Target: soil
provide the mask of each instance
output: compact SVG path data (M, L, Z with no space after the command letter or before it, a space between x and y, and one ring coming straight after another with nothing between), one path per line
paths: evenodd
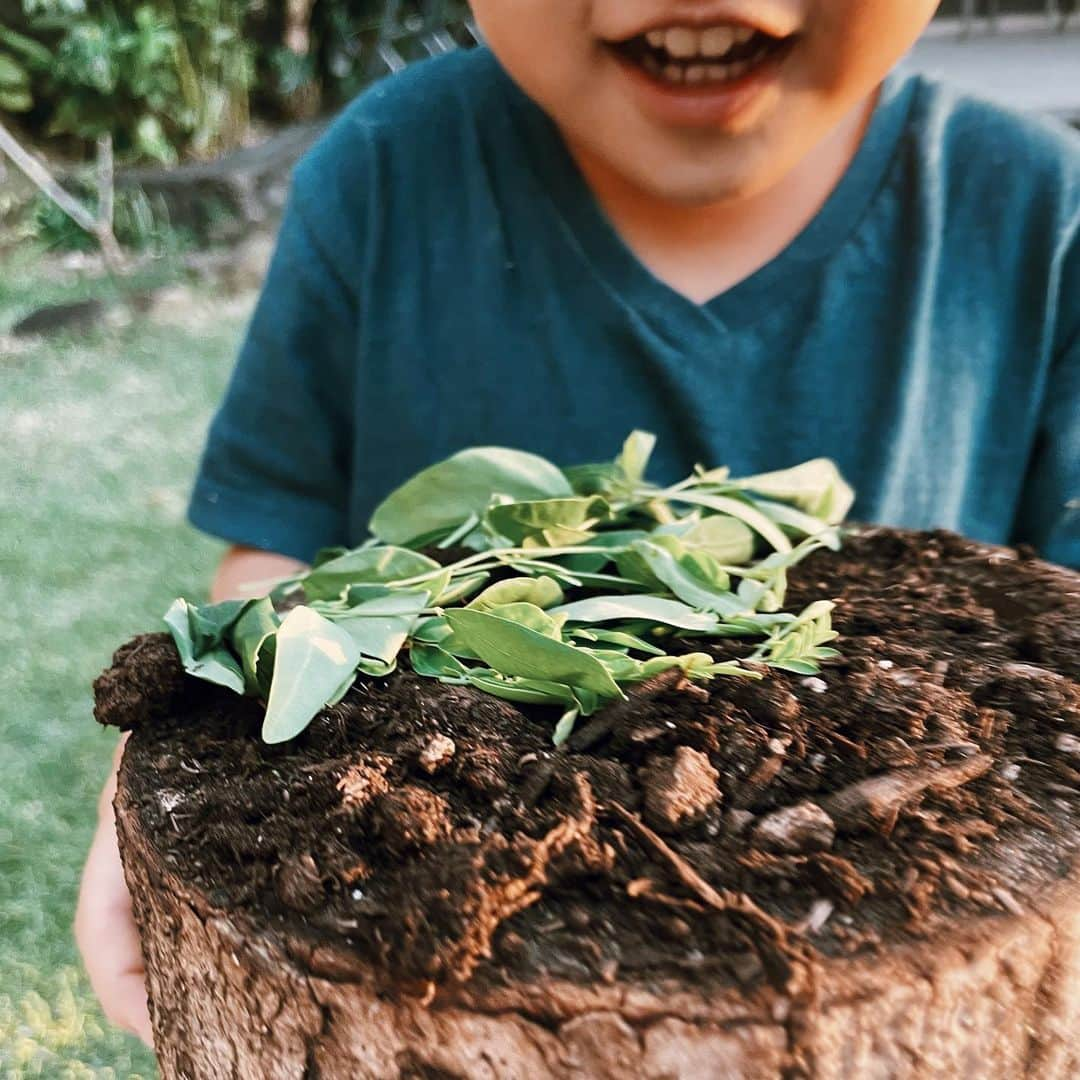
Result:
M953 535L874 529L850 537L840 554L818 553L792 574L788 607L834 597L842 656L812 679L773 671L759 684L724 678L702 687L668 672L583 723L561 751L550 746L553 716L401 671L386 680L364 680L291 743L270 747L258 741L261 705L184 676L169 637L148 634L122 647L96 685L98 720L133 731L121 781L159 862L219 910L236 913L292 942L331 946L346 975L352 962L388 997L429 995L461 986L496 989L548 978L586 985L794 987L816 958L869 953L965 924L975 915L1019 915L1040 892L1075 872L1080 842L1080 576L1015 552L972 544ZM720 657L746 652L746 643L723 641L712 649Z

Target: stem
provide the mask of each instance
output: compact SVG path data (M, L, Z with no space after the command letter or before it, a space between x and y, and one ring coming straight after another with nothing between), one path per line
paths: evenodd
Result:
M625 550L621 548L605 548L574 546L558 548L509 548L480 552L443 567L409 578L393 582L394 586L405 587L423 583L442 574L448 568L451 572L451 577L459 576L461 571L467 569L471 572L476 572L480 569L496 569L505 564L506 559L515 557L535 560L534 556L543 556L554 557L578 554L588 554L592 555ZM485 560L494 560L490 566L479 565ZM561 572L572 574L574 572L560 567Z

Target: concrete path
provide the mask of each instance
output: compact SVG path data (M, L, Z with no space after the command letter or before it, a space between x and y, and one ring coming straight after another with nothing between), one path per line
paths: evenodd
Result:
M965 38L954 32L944 33L937 27L920 41L905 65L952 82L1020 109L1050 113L1080 124L1080 21L1075 18L1067 31L1033 30L1024 32L1006 31L994 34L976 30Z

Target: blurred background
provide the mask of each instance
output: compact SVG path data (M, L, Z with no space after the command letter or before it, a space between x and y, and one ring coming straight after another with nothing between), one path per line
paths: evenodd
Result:
M133 1039L107 1029L79 969L69 929L78 879L113 738L92 721L91 682L118 643L155 625L174 595L203 599L218 547L183 524L186 498L208 420L223 388L270 251L291 168L336 110L369 83L423 57L476 43L465 3L358 0L0 0L0 367L6 451L0 454L0 580L8 613L0 629L0 1077L123 1077L155 1075L152 1059ZM1024 109L1080 123L1080 13L1078 0L948 0L907 64Z

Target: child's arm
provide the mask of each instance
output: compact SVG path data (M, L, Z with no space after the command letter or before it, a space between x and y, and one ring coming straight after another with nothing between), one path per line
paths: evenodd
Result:
M117 746L113 766L99 799L97 828L84 868L74 926L75 935L90 981L109 1020L152 1045L152 1033L147 1003L143 959L119 855L113 806L117 771L126 735ZM267 592L267 580L289 576L304 568L304 564L293 558L251 548L233 547L225 554L218 567L211 590L213 602Z

